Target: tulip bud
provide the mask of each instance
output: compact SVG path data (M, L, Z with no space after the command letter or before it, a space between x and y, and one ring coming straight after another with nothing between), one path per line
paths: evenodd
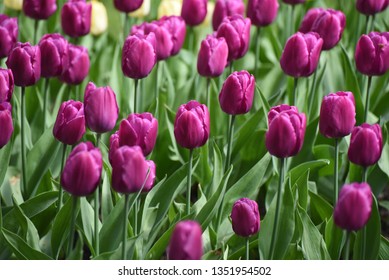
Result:
M186 24L190 26L194 26L198 25L203 22L207 14L207 0L183 0L181 14L182 18L184 19Z
M301 77L308 77L316 70L320 57L323 41L317 33L311 32L305 34L298 32L290 37L287 41L280 60L281 68L286 74L296 78Z
M149 15L150 13L150 5L151 0L144 0L142 4L139 9L136 10L130 13L129 16L133 18L143 18Z
M356 7L359 12L368 16L370 16L374 15L383 11L387 8L389 4L389 0L357 0L356 5Z
M96 36L100 35L106 31L108 27L108 17L106 8L102 2L97 1L93 0L94 1L91 1L92 8L91 19L91 27L90 31L92 35Z
M346 22L346 18L343 12L331 9L313 8L307 12L301 24L299 31L303 33L307 33L311 31L318 33L323 40L323 44L322 49L327 50L332 49L340 40L342 36L345 26Z
M369 184L365 183L357 183L347 184L343 186L340 192L338 201L335 207L334 212L334 221L337 226L348 231L356 231L364 227L368 221L370 217L372 208L372 193Z
M85 143L81 143L76 146L70 154L64 167L61 177L61 185L66 191L75 196L86 196L92 194L96 189L100 180L102 169L102 156L99 148L94 147L90 141Z
M77 38L85 35L90 32L91 24L91 19L92 5L84 0L70 0L62 6L61 15L61 23L64 33L69 36Z
M201 225L195 221L188 220L177 223L173 231L170 241L167 254L169 260L200 260L203 254L202 241L202 232Z
M355 56L357 70L363 74L370 76L383 75L389 68L389 32L377 33L379 32L372 32L367 35L362 35L359 40L356 47Z
M215 6L212 18L212 22L213 30L217 30L224 18L229 17L227 16L239 15L243 16L245 8L244 4L242 0L217 0Z
M277 16L279 5L277 0L249 0L248 2L247 13L247 17L249 17L250 18L253 25L261 27L270 25L276 18Z
M31 18L38 20L47 19L53 14L55 13L57 9L56 0L23 0L23 10L24 14Z
M259 231L260 227L260 216L257 202L253 200L246 198L241 198L235 202L232 209L231 216L233 231L238 235L244 237L248 237L255 234Z
M12 71L8 69L4 69L0 68L0 103L5 102L10 102L13 93L14 85L14 81Z
M113 162L113 156L117 149L120 147L119 142L119 131L116 131L115 133L110 136L110 141L109 152L108 157L109 155L109 160L112 166Z
M203 146L207 141L209 137L210 129L210 118L208 108L204 105L194 100L180 106L177 112L174 125L174 132L176 140L178 144L185 148L192 149Z
M155 145L157 136L158 128L158 121L154 118L152 114L147 112L140 114L130 114L127 119L122 120L120 124L119 131L119 142L120 146L139 146L142 150L145 156L149 155L153 149Z
M377 124L372 125L365 123L360 126L355 127L352 132L351 137L348 153L349 160L355 164L365 167L373 165L380 159L383 147L382 134L381 127Z
M299 4L304 3L307 1L305 0L283 0L284 3L292 5L296 5Z
M110 131L114 128L117 120L119 111L116 99L116 96L112 89L109 86L97 88L91 81L87 86L85 91L84 102L85 118L87 127L92 131L98 133L102 133Z
M224 37L227 43L229 51L229 61L238 59L242 57L247 53L250 41L250 31L251 23L250 19L246 18L246 19L239 15L235 15L230 17L225 18L220 25L217 31L217 37Z
M56 33L57 34L47 34L43 36L39 43L41 54L41 76L47 78L60 76L64 70L64 69L68 68L69 61L68 52L68 43L66 39L60 34Z
M167 16L181 16L182 2L181 0L162 0L159 5L158 10L158 18L161 18Z
M301 150L304 140L306 125L306 117L304 113L299 113L297 107L283 104L273 107L268 114L268 130L266 134L266 146L270 154L279 158L284 158L294 156Z
M219 95L219 100L221 108L225 113L233 115L241 114L245 114L251 109L253 101L254 96L255 84L255 80L254 76L249 73L245 70L238 72L234 72L228 76L222 87L221 91Z
M141 79L147 77L150 73L156 63L156 39L154 33L151 33L147 35L138 34L128 36L124 44L122 52L122 70L125 76L135 79Z
M116 192L128 194L130 193L139 192L143 188L142 192L147 192L151 190L155 180L155 165L153 161L147 160L145 158L140 147L136 146L131 147L123 146L118 148L112 156L112 187Z
M18 11L22 10L23 2L23 0L4 0L4 6L7 8Z
M220 76L223 72L227 64L228 52L228 45L223 37L219 38L209 35L201 43L201 45L198 56L197 64L197 68L200 75L206 77L216 77Z
M5 102L0 103L0 125L1 129L0 138L0 149L6 145L9 141L11 138L14 128L13 129L12 111L12 107L10 103L5 101Z
M12 70L14 78L15 85L23 87L34 85L39 79L41 74L41 55L40 50L38 46L31 46L30 43L22 43L18 42L14 48L11 51L6 62L7 67Z
M354 127L356 122L355 115L356 117L355 102L352 92L338 92L336 93L331 93L323 98L321 106L319 128L321 134L328 138L340 138L350 134Z
M69 43L68 48L68 56L69 62L68 67L64 69L63 73L61 74L60 79L61 80L68 84L77 85L81 83L88 75L90 67L90 63L88 51L85 47L81 46L76 46Z
M84 107L82 102L71 100L62 103L59 109L56 121L54 125L53 132L54 137L61 142L65 144L72 145L76 144L82 137L85 132L85 124Z
M18 23L17 18L11 18L5 15L0 14L0 58L2 58L7 57L10 52L16 43L17 42L18 34Z
M166 27L167 29L171 34L173 43L173 47L170 55L173 56L177 54L181 49L183 45L185 39L186 33L186 28L185 21L179 16L170 16L168 17L163 17L159 20L160 24Z
M134 11L140 8L143 2L143 0L114 0L114 4L116 9L120 11L125 13L129 13Z

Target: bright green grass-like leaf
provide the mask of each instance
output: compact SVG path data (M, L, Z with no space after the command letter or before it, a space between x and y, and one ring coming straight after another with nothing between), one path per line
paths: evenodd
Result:
M328 251L330 255L333 260L339 260L342 252L341 248L342 249L344 245L346 236L343 230L339 228L334 224L333 217L331 217L328 221L326 226L325 233L325 239Z

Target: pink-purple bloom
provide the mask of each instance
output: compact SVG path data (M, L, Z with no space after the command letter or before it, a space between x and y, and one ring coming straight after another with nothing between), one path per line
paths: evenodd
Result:
M62 28L65 34L75 38L80 37L86 35L90 32L91 22L91 16L92 8L91 3L88 3L84 0L70 0L62 6L61 15L61 22Z
M247 11L247 15L251 20L252 24L256 26L262 27L270 25L276 18L278 13L279 5L278 1L276 0L249 0L248 3Z
M2 58L7 57L10 52L16 43L17 42L18 34L18 23L17 18L13 18L6 16L8 15L0 14L0 58Z
M243 16L244 14L245 8L244 4L242 0L217 0L215 4L215 6L212 18L212 22L213 30L217 30L224 18L229 17L227 16L239 15Z
M260 227L260 216L257 202L248 198L241 198L234 203L231 214L231 219L233 231L238 235L244 237L248 237L255 234L259 231Z
M219 38L209 35L201 43L200 49L198 54L197 67L198 72L201 76L208 77L216 77L220 76L223 72L227 64L228 54L228 45L223 37Z

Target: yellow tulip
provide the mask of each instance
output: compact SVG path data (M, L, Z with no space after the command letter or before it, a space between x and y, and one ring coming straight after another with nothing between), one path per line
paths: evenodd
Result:
M91 25L91 34L96 36L101 34L105 32L108 26L108 18L106 9L103 3L94 0L91 2L92 6Z
M150 0L144 0L140 8L133 12L129 13L130 17L138 18L142 18L146 16L150 13Z
M160 18L164 16L170 16L174 15L178 16L181 15L182 4L182 0L162 0L158 8L158 18Z
M4 3L5 7L10 8L8 9L18 10L16 11L22 10L23 0L4 0Z
M207 13L206 17L202 23L201 22L200 26L207 27L211 25L212 18L215 6L215 3L213 2L208 1L207 4Z

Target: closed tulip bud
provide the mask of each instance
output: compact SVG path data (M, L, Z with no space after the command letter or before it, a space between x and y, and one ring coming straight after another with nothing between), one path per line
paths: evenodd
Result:
M7 57L10 52L16 43L17 42L18 34L18 23L17 18L11 18L5 15L1 14L0 15L0 58L2 58Z
M142 4L139 9L135 10L136 11L129 13L130 17L135 18L143 18L149 15L150 14L151 4L151 0L144 0Z
M183 0L181 14L182 18L184 19L186 24L190 26L194 26L198 25L203 22L207 14L207 0Z
M251 109L253 101L254 96L255 84L255 80L254 76L249 73L245 70L241 71L235 72L228 76L222 87L221 91L219 95L219 100L221 108L225 113L233 115L241 114L245 114Z
M338 201L335 207L334 212L334 221L337 226L345 230L350 231L356 231L364 227L368 221L371 215L372 205L372 193L369 184L365 183L357 183L347 184L343 186L340 192Z
M84 107L82 102L71 100L62 103L59 109L56 121L54 125L53 132L54 137L61 142L65 144L72 145L76 144L82 137L85 132L85 124Z
M103 33L107 30L108 26L108 17L106 8L102 2L97 1L93 0L94 1L91 1L92 8L91 19L91 27L90 31L92 35L97 36L101 35Z
M358 165L365 167L373 165L380 159L383 147L382 132L381 127L377 124L372 125L365 123L360 126L355 127L352 132L351 137L350 144L348 152L348 157L351 162Z
M100 180L102 169L102 156L100 150L94 146L90 141L85 143L81 143L76 146L70 154L64 167L61 177L61 185L66 191L75 196L86 196L92 194L96 189Z
M15 47L11 51L6 62L7 67L12 70L14 78L15 85L23 87L34 85L39 79L41 74L41 54L40 50L38 46L31 46L30 43L17 43Z
M367 35L362 35L359 40L357 44L355 54L355 58L357 70L363 74L370 76L383 75L389 68L389 32L377 33L379 32L372 32Z
M235 15L230 17L225 18L218 28L217 33L217 37L224 37L227 43L229 51L229 61L238 59L242 57L247 53L250 41L250 31L251 23L250 19L246 18L246 19L239 15Z
M389 0L357 0L356 5L356 7L359 12L368 16L374 15L383 11L387 8L389 4Z
M328 138L340 138L349 135L353 129L355 125L356 121L355 117L356 115L355 102L352 92L339 92L335 93L331 93L323 98L321 106L319 128L321 134Z
M125 76L134 79L141 79L147 77L150 73L156 63L156 39L154 33L151 33L147 35L143 35L138 33L127 37L124 44L122 52L122 70Z
M203 254L202 241L202 232L201 225L195 221L188 220L177 223L174 229L169 243L167 255L169 260L200 260Z
M207 141L209 137L210 129L210 118L208 108L204 105L194 100L180 106L177 112L174 125L174 133L176 140L178 144L185 148L192 149L203 146Z
M114 0L114 5L116 9L120 11L125 13L129 13L134 11L140 8L143 2L143 0Z
M117 130L115 133L110 136L110 141L109 152L108 157L109 155L109 160L112 166L113 160L113 156L117 149L120 147L119 142L119 133Z
M129 146L123 146L118 148L112 156L112 187L117 192L126 194L138 192L142 189L142 192L148 192L153 186L155 179L155 165L153 161L146 160L139 146L127 147Z
M23 0L23 10L24 14L31 18L38 20L47 19L53 14L55 13L57 9L56 0Z
M68 68L69 61L68 52L68 43L66 39L61 35L57 33L55 34L47 34L43 36L39 43L41 54L41 76L46 78L59 76L63 73L64 69Z
M173 56L177 54L181 49L185 40L186 32L186 27L185 22L182 17L178 16L168 16L170 17L165 16L167 17L162 17L159 21L161 25L165 26L170 33L172 37L173 45L173 47L170 55Z
M4 6L7 8L18 11L22 10L23 2L23 0L4 0Z
M224 18L229 17L227 16L239 15L243 16L245 8L244 4L242 0L217 0L215 6L212 18L212 22L213 30L217 30Z
M306 2L306 0L283 0L283 2L287 4L294 5L301 4Z
M130 114L127 119L125 119L120 123L119 132L119 142L120 146L139 146L142 150L145 156L149 155L153 149L155 145L158 131L158 121L154 118L152 114L147 112L140 114Z
M60 77L61 80L68 84L77 85L81 83L88 75L90 67L90 61L88 51L85 47L81 46L76 46L69 43L68 50L69 63L67 69L66 67Z
M247 13L247 17L249 17L250 18L253 25L261 27L270 25L276 18L277 16L279 5L277 0L249 0L248 2Z
M220 76L223 72L227 64L228 54L228 46L224 38L217 38L213 36L208 35L201 43L201 45L198 56L197 65L197 69L200 75L206 77L216 77Z
M75 38L83 36L90 32L91 24L91 19L92 5L84 0L70 0L62 6L61 15L61 22L62 28L65 34L71 37Z
M286 74L296 78L301 77L308 77L316 70L320 57L323 41L317 33L311 32L305 34L298 32L290 37L287 41L280 60L281 68Z
M241 198L234 203L231 214L232 226L234 232L238 235L244 237L248 237L255 234L259 231L260 227L260 216L257 202L247 198Z
M104 87L96 87L91 81L87 86L85 91L84 102L84 107L86 124L89 129L97 133L102 133L110 131L114 128L117 120L119 111L116 99L116 96L112 89L108 86Z
M158 10L158 18L161 18L167 16L180 16L181 14L182 4L182 0L162 0L159 5Z
M305 33L312 31L318 33L323 40L323 44L322 49L327 50L332 49L340 40L342 36L345 26L346 22L346 18L343 12L331 9L313 8L307 12L301 24L299 31Z
M9 141L11 138L14 128L13 129L12 111L12 107L10 103L5 101L0 103L0 125L1 129L0 138L0 149L6 145Z
M14 85L14 81L12 71L8 69L4 69L0 68L0 103L5 102L10 102L13 93Z
M284 158L294 156L301 150L304 140L306 125L306 117L304 113L299 113L296 107L283 104L272 108L268 114L268 130L266 134L266 139L265 144L270 154L279 158Z

